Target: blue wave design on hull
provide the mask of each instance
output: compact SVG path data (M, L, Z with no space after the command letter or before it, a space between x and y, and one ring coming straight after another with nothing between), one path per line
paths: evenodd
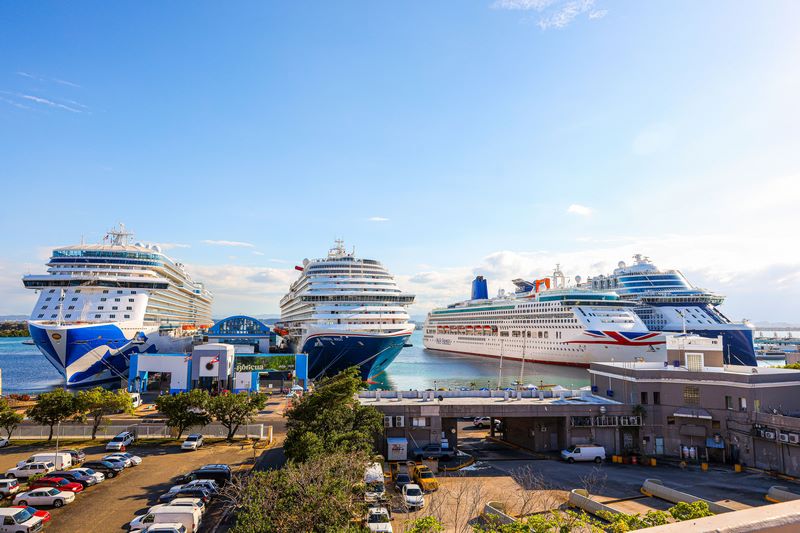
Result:
M34 342L58 371L65 377L67 387L81 387L123 380L127 380L130 355L136 353L158 353L155 343L147 345L148 338L141 331L134 336L138 344L131 344L131 340L127 339L120 328L111 324L86 327L66 328L58 331L66 336L66 365L62 363L46 329L29 323L29 331ZM78 372L70 372L70 366L78 362L91 351L105 346L105 353L86 369Z
M334 335L319 335L307 339L302 348L302 352L308 354L309 366L309 377L314 380L324 375L331 376L351 366L358 366L360 370L362 379L366 381L382 373L392 362L403 348L409 335L392 336Z

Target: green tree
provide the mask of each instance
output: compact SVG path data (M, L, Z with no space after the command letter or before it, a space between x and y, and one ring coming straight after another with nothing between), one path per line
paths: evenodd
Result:
M124 390L111 391L100 387L95 388L83 391L79 391L76 396L77 408L82 418L90 418L92 422L92 440L96 439L96 433L104 418L109 415L121 412L128 413L133 413L133 404L131 396Z
M212 420L207 410L209 403L210 397L207 391L200 389L195 389L189 392L183 392L173 395L159 396L156 400L156 405L159 412L167 417L167 425L178 430L177 438L181 438L184 431L188 428L194 426L205 426Z
M208 403L208 411L216 420L228 430L227 440L232 441L236 432L241 425L250 423L259 410L263 409L267 402L266 396L259 393L250 393L243 392L238 394L228 393L222 394L215 397L211 397Z
M368 456L362 453L335 453L318 456L303 463L290 462L282 469L254 473L229 485L221 496L236 510L236 522L232 533L280 533L292 531L325 533L330 532L363 531L361 527L352 523L353 518L366 513L362 480Z
M444 531L444 526L435 516L424 516L416 519L410 522L406 530L406 533L436 533Z
M29 417L36 422L40 424L49 426L49 434L48 441L52 440L53 432L53 428L56 424L64 421L78 413L77 404L75 396L63 389L56 389L55 391L39 394L36 405L27 411Z
M332 453L335 451L372 453L376 439L383 429L383 419L381 413L371 406L362 405L355 395L362 386L362 381L357 368L351 368L318 383L313 393L305 395L294 402L287 413L287 435L284 447L287 458L302 462L324 453Z
M18 413L9 405L8 400L4 398L0 398L0 426L6 431L8 440L10 440L12 434L18 425L18 424L22 422L24 418L22 414Z
M714 515L714 513L710 511L707 503L703 501L696 501L692 503L681 502L667 510L675 520L681 521L695 519Z

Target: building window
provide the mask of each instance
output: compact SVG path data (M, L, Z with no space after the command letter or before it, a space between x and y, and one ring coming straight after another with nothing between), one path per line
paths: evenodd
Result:
M98 306L98 310L103 310L104 308L104 306Z
M685 386L683 392L683 398L684 404L689 405L699 405L700 401L700 394L699 387L695 386Z
M416 417L412 418L412 426L415 427L426 427L427 425L427 419L424 417Z
M725 399L725 406L727 410L733 410L733 401L731 396L727 396L726 394Z
M667 419L667 424L670 425L674 425L675 423L675 417L671 416L668 416Z
M755 399L757 400L754 400L754 411L756 412L760 412L760 405L761 403L759 399Z
M646 391L642 391L640 394L641 399L640 402L643 406L644 405L648 404L648 394Z
M656 391L654 391L653 394L653 404L656 405L660 405L660 392Z
M739 401L739 410L743 412L747 411L747 403L746 398L740 396Z
M721 428L721 424L719 420L712 420L711 425L712 429L719 429Z

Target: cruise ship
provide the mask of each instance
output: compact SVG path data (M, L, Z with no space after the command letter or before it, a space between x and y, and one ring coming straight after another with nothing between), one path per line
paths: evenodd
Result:
M637 304L634 310L648 328L654 331L685 332L707 337L722 337L724 358L727 364L754 366L757 364L754 346L753 329L747 323L734 323L723 314L718 307L724 300L724 296L693 286L678 270L661 270L646 257L636 254L632 266L621 261L611 275L602 275L588 279L582 286L596 290L613 290L623 299Z
M428 315L424 326L423 343L427 349L514 360L584 367L599 361L662 361L666 359L665 335L649 330L633 310L636 304L622 299L614 292L567 286L562 272L557 267L552 276L533 281L518 279L512 280L517 289L513 295L505 295L502 290L497 298L489 299L486 280L480 275L473 282L471 299L433 310Z
M182 264L167 257L157 245L130 242L133 235L121 226L108 232L101 244L68 246L55 249L47 265L47 273L23 276L24 287L38 291L39 296L29 321L29 330L35 344L64 377L68 387L85 387L127 379L130 353L183 352L191 350L193 334L198 329L211 323L212 296L201 283L193 281Z
M299 278L291 284L289 291L280 301L281 317L278 325L292 350L309 355L309 378L314 379L333 374L352 366L359 366L364 381L370 381L384 371L405 345L414 328L406 308L413 303L415 296L401 292L390 272L376 260L358 258L346 251L342 240L337 240L325 259L303 260Z

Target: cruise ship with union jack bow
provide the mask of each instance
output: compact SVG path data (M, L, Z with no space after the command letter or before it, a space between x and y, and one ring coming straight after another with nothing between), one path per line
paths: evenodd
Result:
M359 367L363 380L369 381L381 374L399 354L415 327L409 320L407 308L415 300L413 295L402 292L387 269L377 260L357 258L354 253L347 252L342 241L338 239L326 258L303 261L303 266L294 267L301 273L280 302L281 315L277 330L288 340L290 350L309 355L309 378L314 379L332 375L352 366Z
M427 349L522 361L585 367L592 362L609 361L662 361L666 359L666 341L663 334L649 330L633 310L635 303L621 299L616 292L566 286L564 274L557 267L552 276L533 281L518 279L512 280L516 288L514 295L499 294L497 298L489 299L486 280L480 275L473 282L471 299L433 310L428 315L424 326L423 343Z
M24 275L23 283L26 288L37 291L39 295L28 323L29 331L34 343L65 379L67 387L84 387L127 380L130 355L134 353L185 352L191 350L195 331L212 323L211 314L212 294L199 282L192 280L182 264L167 257L157 244L130 243L132 235L121 223L119 229L111 229L100 244L84 244L55 248L47 264L47 274Z

